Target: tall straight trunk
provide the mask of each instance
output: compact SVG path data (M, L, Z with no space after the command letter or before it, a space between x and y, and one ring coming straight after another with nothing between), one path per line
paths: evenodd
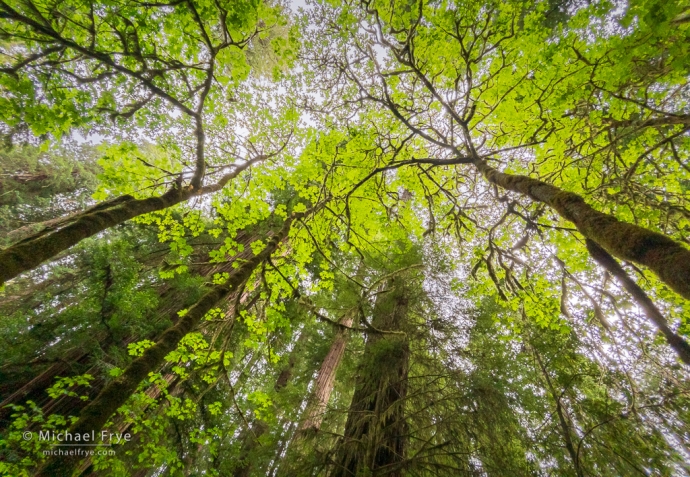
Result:
M562 393L558 393L553 384L546 368L543 363L537 350L532 348L535 358L544 377L550 393L555 401L557 415L563 439L577 477L584 477L584 476L574 444L571 433L571 427L561 400L562 398Z
M166 373L164 379L167 384L167 391L170 396L177 397L183 392L183 388L179 385L182 381L179 377L173 373ZM232 294L227 301L228 306L226 316L232 316L235 312L235 306L240 305L245 305L244 309L249 309L253 305L253 301L246 302L249 294L245 291L241 296L238 304L235 300L236 295ZM123 434L129 430L132 424L125 416L116 416L111 427L119 434ZM92 457L89 456L80 464L77 475L83 477L100 474L97 472L93 471L93 466ZM245 256L251 254L238 254L233 257L233 261L225 262L219 267L204 267L207 273L202 275L209 276L209 270L215 272L222 270L232 271L231 266L234 260L238 259L240 255ZM160 396L162 392L161 388L156 385L147 389L144 393L154 402ZM141 434L129 442L124 450L131 449L135 449L141 445ZM153 419L156 415L160 415L165 406L154 406ZM147 404L142 412L147 412L151 404ZM189 455L183 460L189 465ZM143 469L146 472L151 469ZM232 347L230 351L235 351ZM143 413L141 417L146 417ZM248 245L250 242L244 242Z
M83 240L109 228L141 215L168 208L197 196L219 191L242 171L267 157L259 156L235 168L232 172L225 175L216 183L199 188L190 187L173 187L160 196L143 199L136 199L129 194L103 202L81 212L64 218L51 220L48 227L0 251L0 286L21 273L32 269Z
M298 429L298 435L310 432L315 432L319 430L332 392L337 371L344 354L349 335L348 329L340 328L337 332L329 350L322 363L316 378L313 391L304 413L304 417ZM347 327L351 326L353 322L353 317L349 315L342 320L341 324Z
M239 459L239 464L235 469L233 473L233 477L249 477L251 471L253 467L251 457L252 453L259 445L259 438L270 429L264 421L258 419L254 419L251 425L241 433L240 438L242 442ZM287 386L292 378L303 343L307 339L307 334L303 331L300 335L288 358L288 362L279 375L274 386L275 391L279 392Z
M167 373L163 378L167 384L167 390L170 395L176 397L181 393L181 387L176 385L180 382L179 376L172 373ZM94 475L95 476L99 474L93 470L93 461L91 456L87 456L78 466L76 475L83 477ZM112 426L118 434L125 434L134 424L123 416L118 416ZM162 392L161 387L155 386L148 389L145 393L153 402L159 397ZM140 436L135 436L135 440L129 442L129 445L135 448L138 446L136 438ZM146 404L147 409L151 404Z
M176 324L164 332L155 345L145 350L142 356L136 359L127 367L122 375L109 383L93 401L83 409L78 420L70 429L71 434L92 433L99 434L103 426L119 407L123 405L136 390L139 384L164 361L166 355L176 349L181 339L194 329L206 313L227 297L251 276L252 272L275 251L280 243L288 234L292 221L299 215L293 214L284 225L268 242L266 246L261 252L245 262L231 274L226 283L215 286L192 306L183 317L179 318ZM49 459L36 475L44 477L70 477L81 458L77 456L56 456Z
M620 221L611 215L600 212L588 205L581 196L527 176L502 173L491 167L484 160L478 159L474 164L488 181L510 191L526 195L551 207L564 218L573 223L582 234L616 257L648 267L671 288L684 297L690 299L690 251L681 244L664 235L633 224Z
M93 356L77 346L61 356L61 360L55 363L31 379L23 383L11 378L0 390L10 389L15 390L0 403L0 433L6 424L4 420L13 411L9 405L28 398L43 408L44 417L47 417L54 400L47 397L45 390L56 377L65 373L74 373L70 370L75 364L91 362ZM209 277L215 273L225 272L230 273L234 272L233 263L238 259L247 260L252 256L250 243L263 237L257 234L243 231L237 233L236 241L244 245L244 251L240 252L224 263L210 264L204 261L202 265L192 267L190 271L204 277ZM177 292L167 284L160 285L157 292L161 302L154 315L150 315L146 318L151 324L158 323L171 315L175 317L174 324L178 318L175 312L185 305L185 297ZM114 344L124 347L131 343L144 338L151 339L156 339L155 335L136 336L130 335L114 343L111 335L106 335L101 331L96 330L92 334L91 338L98 342L101 349L105 349ZM70 415L76 415L87 403L77 399L70 399L67 395L62 395L56 400L73 402L76 406L68 411ZM98 377L96 381L90 383L90 391L100 392L99 385L101 381L98 367L91 366L85 372ZM246 296L240 300L240 304L244 303Z
M346 423L344 436L336 452L335 461L329 477L353 477L367 471L378 471L390 477L401 477L403 470L401 464L405 461L408 429L405 419L404 406L407 393L407 380L409 361L409 344L405 335L391 334L370 334L367 341ZM379 295L374 310L372 325L379 330L400 331L404 328L408 310L408 292L401 277L396 277L388 281L390 291Z
M667 321L660 311L648 296L626 272L613 257L591 240L587 239L586 244L588 250L591 256L620 282L623 287L629 292L638 304L644 311L646 315L656 326L663 335L668 343L678 356L685 364L690 365L690 346L687 341L673 331L668 325Z

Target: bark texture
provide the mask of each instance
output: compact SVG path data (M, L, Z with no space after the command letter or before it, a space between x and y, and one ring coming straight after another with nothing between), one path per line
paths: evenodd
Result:
M337 332L333 342L318 371L314 386L314 390L305 412L305 417L298 429L298 433L315 432L319 430L332 392L337 371L344 354L349 335L348 330L340 328ZM352 316L346 316L340 323L349 328L352 324L353 320Z
M267 156L261 155L236 167L233 171L223 176L217 183L197 188L191 186L179 188L175 186L160 196L143 199L136 199L129 194L101 203L82 212L60 219L51 220L38 232L0 251L0 285L22 273L32 269L78 243L82 240L135 217L171 207L195 196L208 194L221 190L228 182L253 165L264 160Z
M656 326L664 336L671 347L676 353L679 358L686 364L690 365L690 345L680 336L673 331L668 325L667 321L656 306L643 290L630 277L615 259L609 254L595 243L588 239L586 243L591 256L610 273L617 278L620 283L633 297L637 303L644 311L646 315Z
M541 181L526 176L501 173L487 164L485 160L477 160L475 165L487 180L507 190L526 195L553 208L564 218L573 223L582 234L616 257L642 265L650 269L671 288L685 298L690 299L690 251L681 244L666 236L639 226L621 221L610 215L597 211L585 202L582 197Z
M206 313L214 307L249 278L254 270L276 250L279 244L287 235L295 216L289 218L279 232L274 235L261 252L245 262L230 276L226 283L215 286L194 304L183 317L178 320L176 324L164 332L155 345L145 350L142 356L136 359L127 367L122 375L109 383L93 401L83 409L78 420L70 429L71 433L84 433L94 431L97 435L108 420L129 398L150 372L155 372L163 361L166 355L175 349L182 338L194 329ZM81 458L77 456L57 456L48 460L36 475L43 477L71 477Z
M334 465L329 477L354 477L366 472L394 477L402 477L407 444L407 424L405 420L404 406L407 393L407 380L410 350L406 335L380 334L371 334L367 340L354 395L349 411L343 439L336 452ZM406 320L409 298L401 276L389 280L390 291L378 297L371 325L379 329L402 332Z
M193 195L191 189L173 189L161 196L138 200L131 196L122 196L95 206L71 217L64 222L55 224L5 249L0 252L0 285L23 272L30 270L83 240L111 227L141 215L170 207L188 199Z

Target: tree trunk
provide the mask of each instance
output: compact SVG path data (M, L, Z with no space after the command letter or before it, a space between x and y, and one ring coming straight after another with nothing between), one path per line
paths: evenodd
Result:
M142 356L136 359L127 367L122 375L108 384L95 399L82 411L78 421L70 429L71 433L99 433L106 422L129 398L136 390L139 384L164 361L165 356L176 348L181 339L195 328L206 313L229 295L248 279L254 270L276 250L280 242L288 235L292 221L297 217L293 215L285 223L279 232L274 235L261 252L245 262L230 276L226 283L215 286L192 306L183 317L179 318L176 324L164 332L156 344L145 350ZM49 459L36 475L44 477L70 477L81 458L77 456L58 456Z
M409 344L405 335L372 334L368 337L345 429L344 436L336 452L335 463L329 477L354 477L365 471L382 471L386 476L395 477L402 476L407 444L407 425L404 414L404 406L407 393L407 379L409 360ZM392 290L384 294L380 294L375 307L372 325L379 330L401 331L405 324L408 308L408 298L401 276L389 280L389 286Z
M304 418L298 429L298 435L311 432L315 432L319 430L333 389L336 373L343 356L349 335L348 330L342 328L337 331L333 342L318 371L314 386L314 390L311 397L304 414ZM341 324L347 327L351 326L353 322L352 316L348 315L342 320Z
M510 191L526 195L535 200L548 205L558 212L563 218L573 223L582 234L616 257L648 267L671 288L685 298L690 299L690 251L672 239L664 235L639 226L620 221L612 216L598 211L587 204L581 196L526 176L501 173L487 164L485 160L479 160L474 163L478 169L488 181Z
M562 395L555 390L547 370L545 367L537 350L533 348L532 350L552 396L556 405L556 411L565 445L573 465L577 477L584 477L584 476L572 438L569 421L566 415L561 401Z
M677 334L669 327L666 319L645 292L630 277L615 259L603 249L594 242L587 238L586 245L588 250L593 258L618 280L621 284L632 296L638 304L645 312L646 316L652 321L664 336L671 347L685 364L690 365L690 345L682 337Z
M61 359L30 379L25 380L5 378L6 383L0 386L0 395L12 390L11 394L1 397L0 410L0 433L4 430L5 420L12 412L10 405L28 398L43 408L44 417L48 417L54 400L47 397L45 390L57 376L67 372L74 374L70 369L76 365L92 362L93 356L75 344L73 350L71 346L60 355ZM239 231L235 240L244 246L244 251L237 254L224 263L208 264L205 257L203 264L191 267L190 271L204 277L209 277L216 273L231 273L235 270L232 266L236 259L246 260L252 257L250 243L262 237L254 233ZM146 317L151 324L166 320L171 314L174 318L173 323L177 322L178 317L176 311L185 306L185 297L172 289L169 284L161 284L157 291L161 301L155 314ZM155 340L157 335L134 336L130 335L115 343L101 331L95 329L91 336L104 351L113 344L122 347L145 338ZM90 383L90 392L99 392L101 383L99 367L92 365L77 374L89 373L97 377L96 381ZM80 400L71 400L77 405L68 411L70 415L77 415L87 403ZM62 395L56 400L65 401L66 396ZM241 305L245 301L246 296L240 300Z
M102 203L55 224L5 249L0 252L0 285L23 272L28 271L81 241L113 226L124 222L138 216L170 207L188 199L193 195L192 189L172 189L161 196L138 200L131 196L127 195Z
M270 429L264 421L255 418L249 428L244 430L240 436L242 443L239 459L239 465L235 469L233 473L233 477L249 477L251 471L253 466L251 456L253 452L259 445L259 438ZM295 366L303 343L307 339L307 334L303 331L297 340L289 356L287 365L281 371L274 386L275 391L279 392L287 386L292 378Z
M238 166L231 172L223 176L217 183L198 188L190 187L172 188L160 196L143 199L136 199L129 194L103 202L80 213L69 216L63 219L50 220L51 225L15 244L0 251L0 286L21 273L30 270L83 240L111 227L144 214L168 208L196 196L208 194L221 190L226 184L252 165L264 160L267 156L261 155Z

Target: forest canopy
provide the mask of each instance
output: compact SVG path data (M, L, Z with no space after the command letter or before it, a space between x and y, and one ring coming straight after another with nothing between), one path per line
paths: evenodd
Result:
M0 474L11 476L429 477L434 476L690 476L690 3L686 0L305 0L0 0Z

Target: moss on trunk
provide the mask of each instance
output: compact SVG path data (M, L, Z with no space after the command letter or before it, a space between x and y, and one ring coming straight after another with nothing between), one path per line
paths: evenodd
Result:
M170 207L188 199L193 195L191 189L172 189L161 196L138 200L130 196L122 196L95 206L41 231L32 235L0 252L0 285L23 272L30 270L47 260L52 258L83 240L111 227L141 215Z
M222 176L218 182L200 188L199 184L181 188L173 187L162 195L145 199L137 199L128 195L106 201L77 214L61 219L55 219L43 224L41 230L15 244L0 251L0 286L21 273L30 270L83 240L111 227L141 215L170 207L196 196L208 194L222 190L226 184L252 165L265 160L268 156L260 155L255 158L237 167L231 172ZM201 180L201 175L195 175L195 184Z
M408 385L407 380L410 353L407 335L371 334L368 338L345 428L344 437L336 450L335 463L328 477L349 477L373 471L377 476L376 469L390 477L399 477L403 475L403 466L406 456L408 428L405 418L404 408ZM409 303L409 290L404 286L399 276L388 281L392 290L384 295L379 295L374 311L373 327L393 331L402 331L405 327Z
M123 405L136 390L140 383L146 379L151 372L155 372L164 360L165 356L176 348L181 339L195 328L204 315L248 279L254 270L276 250L279 244L288 235L291 224L295 217L289 218L279 232L274 235L261 252L245 262L230 276L226 283L215 286L194 304L176 324L165 331L155 345L145 350L142 356L134 360L117 379L111 381L89 405L83 409L78 420L69 430L73 434L93 431L97 436L105 424L119 407ZM36 475L43 477L71 477L82 456L56 456L49 459Z
M582 197L541 181L526 176L501 173L482 160L474 163L487 180L507 190L526 195L553 208L564 218L573 223L582 234L616 257L642 265L650 269L671 288L685 298L690 299L690 251L681 244L664 235L633 224L621 221L611 215L599 212L586 203Z

